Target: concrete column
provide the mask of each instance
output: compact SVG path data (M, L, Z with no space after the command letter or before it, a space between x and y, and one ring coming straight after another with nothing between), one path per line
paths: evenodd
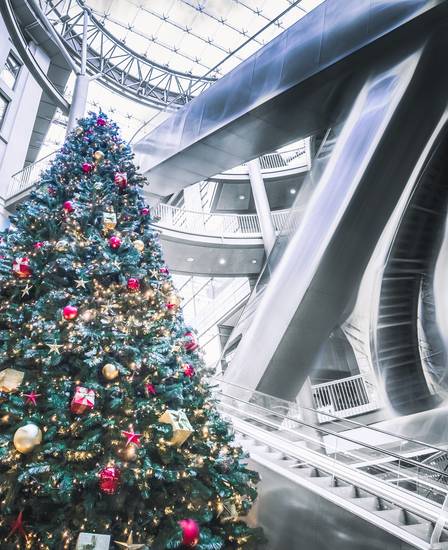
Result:
M87 101L90 78L85 74L78 74L76 77L73 96L67 126L67 134L75 128L78 119L84 117Z
M259 221L265 249L267 256L270 252L275 242L276 236L275 229L272 218L264 182L261 171L260 163L258 159L255 159L247 163L249 172L249 176L256 209Z
M91 79L87 74L87 44L88 14L87 10L84 10L83 17L83 33L81 55L81 64L80 71L76 76L74 91L67 126L67 134L75 128L78 119L84 116L87 103L89 83L90 83Z
M202 206L200 192L200 184L195 184L187 187L183 189L184 197L184 208L187 210L201 212L202 210Z

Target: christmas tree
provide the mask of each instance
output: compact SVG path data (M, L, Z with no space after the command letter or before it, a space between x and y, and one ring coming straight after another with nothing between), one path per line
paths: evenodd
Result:
M137 172L130 147L119 137L118 127L103 114L90 113L72 132L26 204L20 206L9 227L1 236L0 256L0 546L3 550L21 548L52 549L76 548L79 533L96 533L92 544L79 542L77 547L96 548L101 535L111 535L112 548L166 548L193 547L204 550L227 548L255 548L260 534L241 521L255 500L257 475L246 467L241 448L232 445L232 430L217 411L205 374L194 332L185 325L177 295L163 258L151 215L140 192L144 179Z

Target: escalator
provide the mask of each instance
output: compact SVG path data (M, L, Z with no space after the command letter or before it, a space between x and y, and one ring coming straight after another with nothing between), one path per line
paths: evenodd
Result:
M297 405L219 380L216 395L221 412L227 416L234 426L237 442L250 453L250 465L261 473L258 504L248 521L262 525L269 537L268 550L304 549L309 550L335 550L406 549L439 550L448 548L448 532L445 528L445 508L448 502L448 475L445 470L446 462L446 451L399 435L389 434L395 442L394 450L357 440L350 430L334 431L340 422L352 427L361 426L356 422L335 418L324 425L314 424L299 418L305 416ZM382 430L364 426L370 433L369 438L374 441L386 433Z

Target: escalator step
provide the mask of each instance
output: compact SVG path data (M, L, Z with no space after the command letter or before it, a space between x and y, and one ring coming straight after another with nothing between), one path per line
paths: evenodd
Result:
M431 537L433 530L433 525L429 522L421 522L423 523L418 523L410 525L403 525L403 528L407 531L421 539L430 542Z
M392 509L380 510L376 510L375 513L388 521L397 525L406 525L406 516L404 510L399 508L390 508Z

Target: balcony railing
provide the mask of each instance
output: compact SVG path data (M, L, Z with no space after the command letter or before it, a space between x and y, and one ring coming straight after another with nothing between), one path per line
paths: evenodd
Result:
M38 182L41 173L50 165L51 161L55 158L57 151L54 151L48 155L29 165L20 171L13 175L9 183L6 195L4 198L6 204L14 199L17 200L27 193L31 191L32 187Z
M324 422L332 420L326 413L343 418L353 416L375 410L379 408L375 398L368 390L366 383L362 375L356 375L354 376L312 386L312 391L315 408L319 412L318 417L319 422Z
M283 171L307 167L307 158L305 141L299 146L295 146L288 149L284 149L278 152L276 151L259 157L262 174L279 173ZM222 175L248 175L247 164L242 164L224 172Z
M20 199L30 191L34 185L38 182L41 172L47 168L58 152L56 150L13 175L9 184L6 194L3 198L6 204L13 202ZM260 162L263 173L280 172L288 169L302 167L306 165L306 148L304 144L303 145L279 152L274 152L260 157ZM247 175L247 169L245 165L241 165L230 170L225 174L238 174ZM259 227L255 233L260 233ZM247 220L249 224L252 222Z
M169 205L160 203L153 209L153 213L157 218L156 225L160 227L190 234L223 238L259 238L261 235L261 230L257 214L232 214L210 213L195 211L189 211ZM275 230L280 231L288 216L289 210L271 212L272 214Z

